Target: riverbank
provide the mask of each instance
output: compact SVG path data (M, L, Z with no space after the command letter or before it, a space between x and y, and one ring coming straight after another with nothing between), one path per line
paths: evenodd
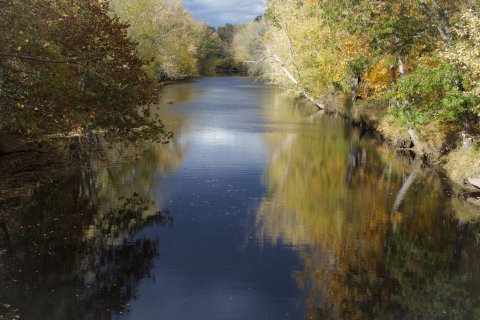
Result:
M388 112L390 102L386 99L358 100L353 102L348 94L340 94L334 93L326 96L317 106L322 107L327 111L337 113L348 119L355 125L378 132L385 141L393 148L401 150L410 150L423 159L426 163L444 171L451 181L466 191L478 191L479 189L470 183L468 179L480 177L480 151L478 147L478 141L480 141L480 133L477 128L472 128L473 132L468 138L471 142L471 146L465 146L463 141L465 141L460 124L433 122L419 128L415 131L410 131Z
M443 124L435 122L421 128L415 132L415 139L410 135L406 127L402 126L388 111L389 103L388 99L373 99L352 101L350 95L343 93L333 93L326 96L321 101L312 99L318 107L330 112L337 113L350 120L353 124L369 130L376 131L392 148L414 152L430 165L445 172L451 181L466 191L480 191L470 183L468 179L480 177L480 152L477 141L480 141L480 132L475 132L471 135L472 146L467 149L462 146L462 133L461 126L457 124ZM24 159L32 157L46 160L49 163L58 156L49 157L48 155L58 151L50 150L42 150L46 147L37 146L37 142L8 137L0 137L0 156L5 159L7 158ZM164 86L179 81L169 81L161 84ZM43 168L42 160L38 168ZM3 180L15 181L16 178ZM59 167L66 168L64 163ZM12 152L12 156L4 157Z

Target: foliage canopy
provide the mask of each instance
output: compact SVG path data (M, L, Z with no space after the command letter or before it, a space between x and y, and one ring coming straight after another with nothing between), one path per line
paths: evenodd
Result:
M262 43L241 41L233 42L237 52L256 52L256 60L265 62L262 69L250 63L249 68L262 71L265 78L284 87L292 95L309 94L317 99L339 88L350 93L354 102L359 99L375 99L387 97L396 102L390 104L390 111L395 115L400 115L410 129L431 120L464 122L467 115L478 114L480 101L480 76L479 49L480 21L476 2L467 0L446 1L442 0L428 0L408 1L398 0L372 1L358 1L346 0L338 1L314 0L307 1L285 0L268 0L264 19L267 24L262 36L258 37L254 28L249 26L236 36L240 39L256 38ZM236 57L244 59L245 54Z
M148 120L141 114L149 114L148 105L156 98L154 83L142 69L144 63L136 54L136 44L127 37L128 25L109 13L108 2L97 0L21 1L9 0L0 2L0 28L2 35L0 41L0 129L25 134L41 135L62 133L89 128L98 128L104 130L110 138L145 139L162 140L169 137L159 120Z

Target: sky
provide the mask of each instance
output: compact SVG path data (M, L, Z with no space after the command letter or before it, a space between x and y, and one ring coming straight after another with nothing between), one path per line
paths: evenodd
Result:
M264 1L260 0L183 0L184 7L188 9L196 20L208 22L210 26L216 27L223 26L228 23L234 24L251 22L256 17L264 14L266 5Z

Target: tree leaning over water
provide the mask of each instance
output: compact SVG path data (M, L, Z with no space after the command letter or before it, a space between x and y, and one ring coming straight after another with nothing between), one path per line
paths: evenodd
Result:
M355 105L362 106L373 100L391 115L390 120L403 127L419 131L434 121L452 126L468 135L478 123L475 116L480 112L478 38L479 30L478 6L477 1L465 0L446 1L442 0L427 0L411 1L397 0L373 1L335 1L313 0L307 1L285 0L268 0L264 18L267 23L267 29L259 40L264 53L246 66L251 69L258 68L257 64L262 63L265 78L284 87L287 93L294 95L305 95L318 99L328 98L330 92L341 91L349 93ZM253 44L237 41L237 52L248 52L260 46L258 41ZM237 35L237 39L255 37L254 28L245 28L248 34ZM239 56L245 63L246 57Z
M109 14L108 2L97 0L59 0L55 1L9 0L0 3L0 89L0 130L30 135L54 134L96 128L103 130L110 139L118 138L131 140L148 139L162 141L171 135L163 131L163 124L158 120L148 120L141 115L149 113L148 105L156 98L154 83L142 69L144 62L136 56L137 45L127 37L128 24L120 22L118 18Z

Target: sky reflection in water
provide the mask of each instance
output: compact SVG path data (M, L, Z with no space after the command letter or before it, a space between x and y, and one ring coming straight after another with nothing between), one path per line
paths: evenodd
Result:
M267 188L262 181L267 159L267 151L261 132L265 130L266 123L259 107L259 97L272 89L259 84L252 86L252 79L244 78L220 78L206 78L193 85L196 92L193 101L163 106L160 110L162 119L180 122L184 121L189 130L182 131L177 139L186 146L186 153L176 171L165 177L156 194L169 194L166 205L175 219L174 226L169 229L158 229L161 239L161 256L155 267L155 282L144 283L139 290L140 299L132 305L131 319L157 319L152 313L156 310L161 314L158 319L248 319L265 318L278 319L291 316L299 319L303 314L299 300L300 292L291 274L298 261L296 254L289 249L278 246L260 247L252 229L256 211ZM149 236L156 234L157 229L149 229L144 232Z
M420 168L419 163L408 156L397 155L369 132L364 132L339 117L324 115L309 104L281 98L276 90L246 78L206 78L197 82L166 87L165 100L173 99L159 108L161 116L179 132L174 143L183 146L182 161L155 191L157 195L167 195L165 205L176 219L172 229L148 229L143 234L161 236L161 256L155 267L156 282L147 282L139 287L140 299L132 304L130 319L213 319L313 318L320 319L393 317L404 318L422 316L442 319L445 315L468 318L475 314L475 308L458 308L458 301L466 301L478 291L465 288L465 278L457 274L462 267L477 265L474 230L458 228L458 218L476 214L471 205L466 212L460 192L444 184L442 176L429 168ZM173 94L178 89L189 92L187 101L177 103ZM465 240L468 249L461 249ZM431 298L442 302L432 304Z

